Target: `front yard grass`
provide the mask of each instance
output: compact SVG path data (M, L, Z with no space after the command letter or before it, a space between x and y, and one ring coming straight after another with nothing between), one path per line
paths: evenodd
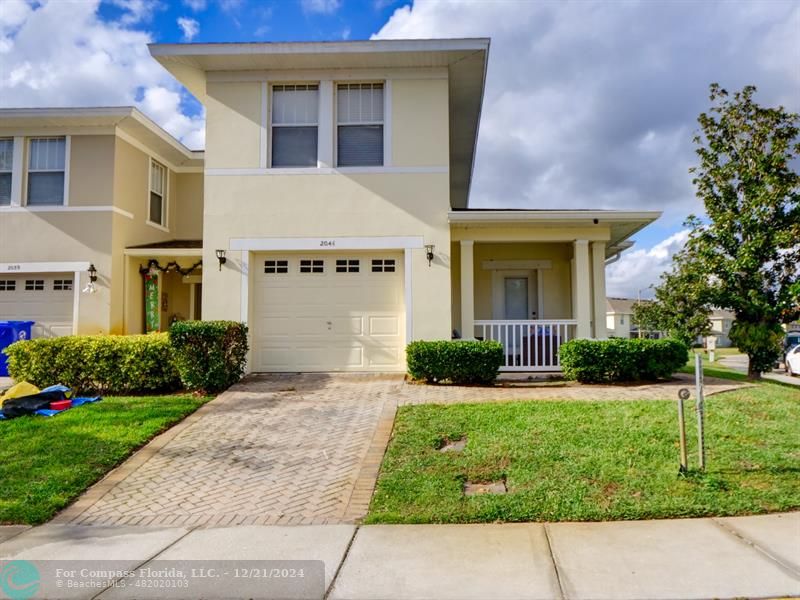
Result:
M542 401L486 404L402 406L397 415L394 436L386 453L367 523L468 523L506 521L613 520L747 514L800 509L800 390L766 383L747 389L710 396L706 401L707 473L691 470L685 477L678 474L678 436L676 403L671 401L608 401L600 402ZM489 482L506 479L508 494L464 497L461 490L465 481ZM693 403L689 401L686 412L691 467L697 465ZM460 453L437 451L443 440L455 440L467 436L466 449Z
M53 417L29 416L0 422L0 524L37 524L47 521L111 469L156 435L185 417L210 399L186 395L159 397L109 397L97 403L82 406Z

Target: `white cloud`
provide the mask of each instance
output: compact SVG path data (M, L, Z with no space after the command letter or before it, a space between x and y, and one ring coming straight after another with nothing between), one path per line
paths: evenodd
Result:
M158 0L109 0L110 3L116 6L124 11L122 16L119 20L122 25L131 25L149 21L152 17L154 11L162 6Z
M206 0L183 0L183 4L185 5L195 12L199 12L205 10L207 6Z
M341 5L341 0L301 0L301 6L304 12L308 13L325 14L331 14L337 11Z
M654 0L643 2L461 2L454 0L420 0L396 10L375 38L491 37L490 59L470 204L474 207L574 208L664 210L660 225L676 231L688 213L702 211L687 170L697 162L692 141L697 115L708 108L708 85L716 80L730 90L754 83L758 88L757 102L782 105L800 112L800 36L800 3L760 1L737 3L709 1L693 3L689 11L684 3ZM669 238L650 250L632 252L616 266L615 272L628 274L646 285L657 279L660 269L647 276L647 271L669 263L654 260L674 238ZM617 293L629 293L640 284L616 281ZM649 266L640 272L633 268L633 256Z
M649 298L653 296L653 292L647 287L659 283L661 273L671 269L674 255L684 247L689 235L690 230L686 229L672 235L649 249L633 249L623 254L620 259L607 268L607 296L635 298L640 289L643 298Z
M189 42L199 33L200 27L199 22L194 19L186 17L178 17L177 23L183 33L183 37L184 41Z
M9 11L1 10L0 33L4 44L0 59L0 106L10 107L138 105L171 133L191 147L202 147L204 131L203 116L189 117L182 114L180 85L148 54L147 44L153 41L148 33L131 29L120 21L115 23L102 22L97 16L98 0L74 3L54 1L19 10L13 19L9 19Z

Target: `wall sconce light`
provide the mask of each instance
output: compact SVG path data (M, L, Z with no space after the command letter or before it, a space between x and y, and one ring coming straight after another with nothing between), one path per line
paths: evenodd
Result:
M434 258L434 250L435 246L432 244L426 244L425 247L426 252L426 256L429 266L430 267Z
M93 294L96 292L96 287L95 283L98 279L97 274L97 270L93 263L88 267L89 281L86 287L82 291L84 292L82 293Z
M226 253L224 249L217 249L216 252L216 256L219 262L219 270L221 271L223 265L226 263L227 259L225 255L225 253Z

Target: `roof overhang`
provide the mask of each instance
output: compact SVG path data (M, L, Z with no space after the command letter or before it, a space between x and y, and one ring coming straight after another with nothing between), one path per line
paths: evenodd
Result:
M251 71L346 70L393 68L447 68L449 87L449 127L451 207L466 208L474 163L490 41L487 37L463 39L399 40L373 40L338 42L282 42L260 43L172 44L153 44L149 46L151 55L200 100L205 103L207 72Z
M84 128L95 130L101 128L118 129L131 136L177 167L193 167L202 168L204 155L203 151L192 151L164 130L143 113L134 107L76 107L54 108L0 108L0 125L4 128L27 128L61 130L67 129Z
M610 236L606 250L607 258L616 255L633 245L629 238L656 220L663 214L659 211L567 210L513 210L471 209L460 211L451 211L448 216L450 225L474 227L520 226L543 227L581 227L604 226L609 228Z

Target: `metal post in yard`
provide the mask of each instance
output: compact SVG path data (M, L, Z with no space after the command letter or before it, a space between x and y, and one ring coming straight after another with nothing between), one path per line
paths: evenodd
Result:
M687 400L690 396L690 391L686 388L682 388L678 394L678 416L680 447L680 466L679 473L684 474L688 472L688 456L686 438L685 418L684 407L684 400Z
M699 466L700 470L705 470L705 457L704 434L704 400L703 379L702 356L697 352L695 362L696 398L697 425L698 427L698 442Z

